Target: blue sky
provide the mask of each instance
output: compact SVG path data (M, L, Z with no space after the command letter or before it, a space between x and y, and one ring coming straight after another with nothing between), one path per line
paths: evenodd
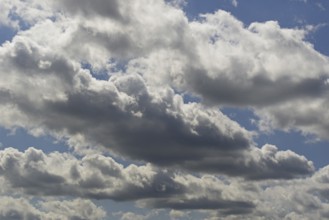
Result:
M253 0L247 1L213 0L128 1L106 0L14 1L4 0L0 4L3 13L0 17L0 183L4 187L0 191L0 219L116 219L121 220L144 219L328 219L329 142L328 88L329 76L329 2L322 0Z

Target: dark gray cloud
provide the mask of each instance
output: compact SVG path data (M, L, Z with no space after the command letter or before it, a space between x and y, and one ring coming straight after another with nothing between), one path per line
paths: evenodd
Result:
M151 200L149 205L148 206L156 208L163 208L163 207L180 210L193 209L202 209L207 210L216 209L214 210L222 209L222 213L229 215L234 214L246 214L252 212L255 207L255 206L252 202L238 201L222 201L218 200L212 201L207 198L198 198L200 199L195 199L177 200L173 199L169 200Z
M80 1L74 0L70 0L66 1L54 1L57 6L65 12L63 13L77 14L86 17L92 17L99 16L108 17L119 21L123 19L122 15L121 14L120 9L123 10L120 7L120 1L114 0L105 1L103 0L98 0L91 2L87 0Z
M191 86L193 86L197 94L200 94L204 98L206 102L215 103L232 106L272 106L278 103L300 98L309 99L316 98L324 95L329 91L325 83L327 76L324 75L312 78L305 78L296 83L293 76L283 76L274 80L264 75L260 74L249 79L237 79L233 80L226 77L227 76L215 78L207 75L206 70L192 68L185 71L192 73L192 76L189 82Z

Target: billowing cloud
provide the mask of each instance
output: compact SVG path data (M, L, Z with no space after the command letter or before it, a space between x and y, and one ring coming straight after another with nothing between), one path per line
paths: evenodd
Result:
M168 87L156 89L149 87L140 75L134 74L115 74L107 81L100 81L93 78L88 71L80 68L77 63L67 61L64 57L57 56L42 48L27 41L23 37L15 39L13 43L4 45L1 49L3 74L11 73L6 82L0 84L4 96L1 107L3 118L2 126L11 127L19 126L31 129L31 133L52 133L57 136L62 136L78 143L81 138L87 144L95 144L109 148L114 152L134 159L147 161L162 166L178 166L191 170L221 172L231 175L242 175L248 178L290 178L312 172L312 164L305 159L291 152L286 154L282 157L270 158L276 154L269 154L255 147L252 140L252 134L224 115L217 109L204 107L197 103L184 103L183 98ZM292 172L285 175L275 174L278 167L283 167ZM285 162L291 160L299 163L299 169L293 169L294 163ZM24 80L23 75L27 76L30 80ZM259 170L256 176L254 170ZM275 159L275 163L270 162ZM53 86L49 87L50 82Z
M191 92L203 98L205 103L239 106L252 106L261 120L260 124L267 124L267 128L296 129L306 133L315 134L322 138L327 137L327 124L321 118L326 115L322 107L328 102L326 98L329 61L327 57L317 52L312 45L303 39L313 28L293 29L281 28L277 22L251 23L247 28L238 20L228 13L220 10L213 14L202 15L197 21L189 22L184 13L179 7L173 7L174 2L153 1L125 2L100 0L91 4L87 1L80 2L77 7L75 1L58 1L46 4L33 1L26 3L11 3L4 0L4 8L8 8L8 13L15 8L25 21L34 20L32 28L20 34L25 35L39 46L45 47L47 45L50 50L63 53L73 61L90 63L94 70L110 70L107 74L113 74L113 70L122 71L121 67L126 65L127 71L142 74L148 85L170 85L179 91ZM304 103L312 102L312 109ZM41 17L40 10L48 13ZM7 15L12 23L16 20ZM45 18L56 18L45 22ZM45 67L45 63L40 62L40 66ZM45 31L52 34L44 36ZM146 3L150 7L143 7Z
M13 39L0 46L0 77L6 80L0 81L0 125L8 129L24 128L34 136L51 135L60 140L65 140L81 157L55 152L48 154L31 147L24 152L11 148L0 150L0 181L4 187L0 191L5 196L0 202L0 215L5 219L13 216L19 219L90 219L90 215L101 220L106 214L87 199L109 199L117 201L135 201L139 207L174 210L171 214L175 217L184 217L185 211L194 210L209 214L208 218L239 219L242 215L247 219L275 219L328 218L328 168L315 171L312 161L289 150L283 151L272 145L257 146L254 140L255 131L249 131L230 119L218 109L223 106L248 107L259 117L258 125L261 131L268 129L296 130L326 139L328 134L327 106L329 59L315 50L305 39L312 27L297 29L282 28L277 22L252 23L247 27L229 13L219 10L212 14L204 14L192 21L188 19L182 8L186 1L126 0L103 0L89 1L66 0L41 2L37 0L21 1L3 0L0 4L0 23L18 32ZM70 196L78 199L70 201L47 201L36 205L25 199L12 198L9 194L33 196ZM107 156L92 154L85 148L94 148L141 164L124 166ZM139 218L144 217L129 212L122 214L122 219ZM90 211L76 213L77 209Z
M205 98L218 103L249 106L270 105L301 97L310 98L325 94L327 90L325 83L328 76L328 68L329 62L328 58L315 51L311 45L303 40L308 31L304 30L286 29L280 27L277 22L271 21L264 23L252 23L246 29L241 22L226 12L218 11L217 13L204 15L202 21L192 23L191 27L199 42L197 50L200 60L196 65L187 67L191 70L186 77L193 88ZM203 84L199 83L201 79Z

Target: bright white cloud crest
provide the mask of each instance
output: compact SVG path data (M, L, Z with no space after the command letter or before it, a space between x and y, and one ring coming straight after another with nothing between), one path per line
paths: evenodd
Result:
M8 129L23 128L34 136L49 135L67 142L82 158L66 153L55 152L48 154L31 147L24 152L11 148L0 150L0 177L7 191L0 191L6 196L1 199L0 217L7 218L14 215L19 219L65 219L102 219L107 214L89 199L109 199L117 201L135 201L139 207L172 209L171 218L185 218L189 214L185 210L206 210L210 218L240 219L242 213L247 218L297 219L308 210L309 216L327 217L327 168L317 171L310 160L289 150L284 152L273 145L258 146L254 139L256 132L247 130L221 112L219 106L249 107L259 118L258 123L260 130L276 129L301 131L324 139L328 137L327 104L329 58L315 51L312 45L304 40L309 30L281 28L277 22L252 23L248 27L227 12L219 10L212 14L204 14L194 21L189 20L181 8L187 2L146 0L136 1L75 0L42 2L37 0L21 1L5 1L0 2L0 23L17 31L13 39L2 44L0 48L0 77L5 80L0 81L0 125ZM54 201L40 201L41 206L30 200L11 197L8 192L16 196L28 195L33 197L56 196L78 198L60 203ZM110 157L89 152L89 148L145 164L123 166ZM72 210L85 208L89 210L76 216ZM131 215L123 213L122 218L126 219ZM270 211L266 206L276 206Z

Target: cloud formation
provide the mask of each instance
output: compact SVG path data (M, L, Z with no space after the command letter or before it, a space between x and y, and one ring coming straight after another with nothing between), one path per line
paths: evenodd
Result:
M12 194L17 196L24 195L33 196L37 198L45 196L67 197L68 196L82 198L74 201L62 202L51 201L42 203L41 210L30 201L22 199L16 199L6 196L2 200L3 205L0 212L4 216L14 215L21 216L34 216L34 218L51 215L74 216L75 210L86 210L86 213L79 213L81 219L91 219L87 216L95 216L95 219L101 219L105 216L104 211L92 204L88 199L109 199L117 201L135 201L139 207L150 208L162 208L185 211L192 210L201 210L205 214L211 216L219 216L224 219L239 219L242 215L248 218L296 219L302 215L317 216L325 219L329 193L328 184L328 167L323 168L308 178L293 180L241 181L241 178L230 178L226 176L219 176L207 175L195 176L176 170L161 170L150 165L144 165L138 166L134 165L124 166L116 162L112 158L99 155L86 156L80 159L69 154L56 152L46 154L34 148L29 148L24 153L12 148L6 148L0 152L0 180L4 190L1 195ZM15 200L19 201L14 206L10 205ZM26 209L21 209L20 204L25 204Z
M134 159L141 160L162 166L179 167L189 170L196 171L223 173L234 176L240 175L251 179L274 178L291 178L312 173L313 165L303 157L291 152L277 152L276 148L271 149L272 153L267 154L268 147L258 149L253 142L252 133L246 130L223 114L217 108L205 107L199 103L185 103L182 97L169 87L161 87L156 89L148 85L141 75L134 73L119 73L112 75L108 81L103 81L95 79L88 70L82 68L80 64L68 59L64 55L55 53L45 46L40 45L23 35L15 37L11 43L4 44L0 50L2 74L9 74L7 81L0 84L3 95L2 104L0 108L3 118L2 125L9 128L14 127L28 128L34 135L51 134L60 138L65 138L77 145L98 145L109 149L114 153ZM279 168L284 168L284 174Z
M2 0L0 4L3 12L0 16L0 24L12 28L16 35L0 46L0 77L6 80L0 81L0 126L10 129L24 128L34 136L51 135L68 143L80 156L55 152L47 154L32 147L23 152L13 148L0 150L0 180L2 184L0 204L0 217L4 219L93 219L103 219L107 214L89 200L94 199L110 199L116 201L134 201L140 207L172 210L173 218L184 217L189 210L198 210L214 219L241 219L241 214L247 219L328 219L328 167L316 171L310 160L289 150L283 151L270 143L258 147L254 140L257 131L249 131L222 113L218 108L225 106L249 108L259 117L257 122L261 133L272 129L295 130L324 139L328 139L328 79L329 59L315 50L305 39L313 27L297 29L282 28L276 21L254 22L247 27L230 13L220 10L214 13L201 15L193 21L189 20L183 10L185 1L131 0L122 1L114 0L63 0L42 2L37 0L21 1ZM49 196L74 197L72 201L43 201L36 205L32 200L15 198L11 195L39 197ZM141 164L124 166L108 156L90 153L89 147ZM122 219L143 218L142 214L124 213Z

